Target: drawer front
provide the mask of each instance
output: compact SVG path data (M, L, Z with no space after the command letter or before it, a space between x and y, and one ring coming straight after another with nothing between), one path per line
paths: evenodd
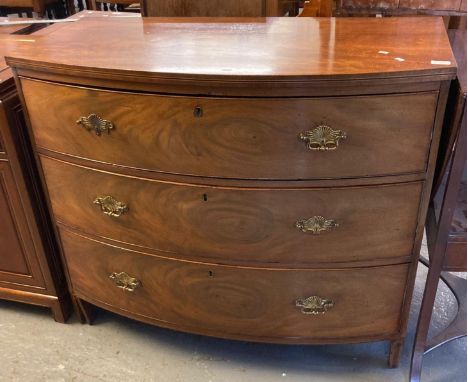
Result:
M315 339L389 335L397 332L407 277L408 265L402 265L341 270L266 270L177 261L135 253L93 241L62 230L61 237L74 291L79 296L95 300L118 309L124 314L135 318L144 317L159 321L163 325L200 333L259 340L282 339L286 342L304 342ZM327 300L305 301L300 301L314 296Z
M385 186L314 189L248 189L213 187L167 183L103 172L70 164L46 157L41 158L55 216L59 221L88 233L172 253L185 258L212 259L223 262L253 262L290 264L307 264L325 262L362 261L410 256L415 233L422 182ZM315 215L336 221L321 226L325 231L314 232L312 219ZM108 208L112 214L112 206L120 216L109 216L101 210Z
M44 83L22 79L22 85L36 141L40 147L88 159L130 167L169 173L225 178L264 179L305 179L357 177L425 172L437 99L436 92L401 95L294 99L223 99L127 94ZM85 118L94 113L106 121ZM335 140L338 144L335 150L314 150L325 147L333 149ZM317 142L329 142L323 146Z

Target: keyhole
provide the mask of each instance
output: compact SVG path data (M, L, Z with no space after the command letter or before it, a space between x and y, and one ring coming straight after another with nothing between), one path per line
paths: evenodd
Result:
M203 194L203 200L206 201L208 200L207 194Z
M208 275L209 277L213 277L213 275L214 275L212 271L208 271Z
M203 115L203 110L201 106L196 106L194 109L193 115L197 118L201 118Z

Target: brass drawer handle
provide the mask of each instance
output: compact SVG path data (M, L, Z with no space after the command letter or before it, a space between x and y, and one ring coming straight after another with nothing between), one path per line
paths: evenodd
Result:
M105 196L101 197L97 197L93 203L99 205L102 212L107 215L114 217L118 217L125 213L129 210L128 206L124 203L116 200L111 196Z
M296 227L305 233L310 232L317 235L324 231L329 231L334 228L339 227L339 225L336 221L332 219L328 220L321 216L313 216L312 218L296 221Z
M334 301L316 296L312 296L305 299L300 299L296 300L296 307L301 308L301 313L309 315L315 315L324 314L331 309L334 305Z
M97 136L101 136L103 132L104 133L110 134L110 130L114 128L114 124L110 121L103 119L96 114L92 113L87 117L80 117L76 122L77 124L82 126L88 131L93 131Z
M306 147L311 150L316 151L329 151L338 149L340 139L347 139L347 134L341 130L334 130L330 127L322 124L312 130L305 131L299 134L299 139L306 143Z
M139 280L135 278L130 276L125 272L114 272L109 275L110 279L115 283L117 287L130 292L134 292L136 288L138 288L141 284Z

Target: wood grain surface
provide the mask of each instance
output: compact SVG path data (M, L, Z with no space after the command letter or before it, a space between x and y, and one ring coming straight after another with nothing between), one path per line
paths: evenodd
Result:
M25 226L24 218L21 214L18 204L18 195L10 195L14 190L14 181L12 177L10 167L7 162L0 162L0 249L0 273L16 273L19 277L23 276L26 279L31 276L31 272L24 250L25 243L29 249L31 249L31 242L24 243L17 230L18 224ZM35 281L42 283L40 279Z
M26 41L18 41L8 55L8 63L15 68L26 67L41 71L74 75L77 82L78 77L107 78L111 77L120 81L155 83L171 80L173 85L195 81L199 85L221 79L225 85L234 82L245 88L252 81L259 81L259 87L281 86L288 80L301 87L309 85L298 81L310 81L371 78L390 78L411 76L422 77L430 75L455 75L456 67L442 19L436 18L290 18L286 17L274 18L95 18L89 17L66 25L55 32ZM443 60L445 64L433 64ZM390 54L380 54L385 50Z
M266 16L266 0L176 0L145 0L143 4L145 16L162 17L252 17L257 17Z
M287 12L296 8L297 0L197 0L145 0L141 2L142 11L142 15L148 17L250 17L273 16L284 16ZM288 16L295 16L294 14Z
M45 217L45 209L43 195L38 192L39 180L33 166L30 150L30 144L25 136L26 132L23 111L10 70L8 69L2 71L0 62L0 139L1 143L0 151L6 151L0 154L0 298L47 307L51 308L55 320L64 323L70 313L69 298L59 260L59 253L51 238L52 225Z
M196 333L268 342L303 343L359 342L384 339L392 341L389 359L392 368L398 363L405 334L449 83L457 70L441 18L272 19L268 18L122 18L85 18L28 41L16 41L8 59L16 75L28 109L31 136L37 151L60 235L73 293L89 320L90 303L142 321ZM297 138L299 133L322 121L349 134L335 152L311 153ZM335 307L324 316L307 317L297 310L295 300L315 295L335 300ZM77 126L76 119L96 112L116 125L109 135L97 137ZM336 220L339 226L318 236L297 230L296 222L317 215ZM93 200L107 195L128 204L128 211L117 219L103 214ZM125 272L139 279L142 285L131 294L116 287L108 276L113 272ZM71 86L30 81L46 80Z
M292 269L270 270L230 267L199 263L183 262L141 255L103 244L62 230L61 237L74 289L77 295L99 301L104 305L116 308L133 318L153 318L163 326L174 325L180 329L207 334L212 334L258 341L299 342L305 343L335 338L375 336L383 338L397 333L408 265L342 270L297 270ZM294 301L314 295L333 300L335 304L331 310L323 315L304 315ZM142 283L134 292L127 292L117 287L109 277L112 272L125 272Z
M303 266L324 262L369 261L376 259L410 258L416 226L422 182L386 186L314 189L253 189L208 187L159 182L112 174L69 164L43 156L41 160L55 217L60 222L88 233L135 245L157 249L172 257L203 259L225 263L292 264ZM318 216L336 220L340 227L318 235L303 232L296 227L296 221ZM118 217L110 217L102 213L98 205L93 204L95 198L108 195L127 204L130 211Z
M274 179L287 179L291 180L364 177L425 172L437 100L437 92L381 96L293 99L266 99L187 97L177 97L113 92L66 86L23 79L22 86L37 145L43 148L83 158L117 165L168 173L223 178ZM302 132L311 130L324 123L335 130L343 130L348 135L334 151L310 151L298 137ZM81 117L86 117L93 113L112 122L115 127L110 133L99 136L86 130L75 122ZM195 116L195 108L201 108L202 116ZM60 110L60 112L44 112L44 110Z

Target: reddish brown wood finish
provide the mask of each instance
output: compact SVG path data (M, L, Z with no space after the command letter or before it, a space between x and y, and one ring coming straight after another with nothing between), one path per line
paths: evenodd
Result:
M325 341L335 342L340 338L351 338L380 336L389 338L398 333L398 326L408 266L404 265L346 270L322 270L270 269L229 267L203 263L182 262L131 252L87 239L61 229L61 236L74 289L79 297L99 301L101 306L109 305L122 311L152 319L163 326L182 328L188 331L231 338L241 338L247 336L264 342L305 343ZM315 295L332 299L336 305L324 315L305 315L295 304L295 300ZM133 292L127 292L117 287L109 277L110 273L124 271L141 282L141 286Z
M0 178L0 298L33 304L51 308L55 321L65 322L70 313L70 302L60 264L59 256L51 230L51 225L46 215L48 213L43 206L43 196L38 187L38 179L36 169L31 157L29 140L26 136L23 113L11 72L6 66L2 66L3 57L8 48L0 44L0 153Z
M5 283L11 283L21 280L23 284L39 288L45 288L45 283L37 259L29 255L34 253L34 245L29 235L24 236L28 231L27 221L21 206L21 200L17 190L11 169L8 161L0 161L0 210L1 214L0 225L1 232L0 241L1 254L0 259L0 271L2 279Z
M392 175L425 172L437 97L436 92L405 95L308 99L271 99L178 97L130 94L68 87L24 79L22 85L38 147L83 158L117 165L168 173L222 178L265 179L316 179ZM312 130L322 124L347 133L347 139L341 141L337 150L328 152L312 151L297 137L304 131ZM99 136L76 124L77 119L94 113L112 122L116 128L109 133ZM61 113L44 113L44 110L61 110ZM201 116L195 116L195 108L201 108ZM408 109L404 114L394 111Z
M55 0L1 0L0 6L7 12L3 12L4 16L10 13L17 13L20 15L24 12L26 12L27 16L31 18L33 17L33 12L35 12L40 19L46 16L46 10L49 9L49 15L52 9L54 12L54 16L64 18L65 14L71 15L75 13L75 6L73 0L67 0L62 3L62 2Z
M298 0L144 0L141 1L142 15L149 17L251 17L274 16L283 16L290 11L289 16L296 16Z
M173 0L146 0L142 2L143 15L151 17L250 17L257 17L266 16L266 0Z
M333 16L334 10L336 5L335 1L329 0L312 0L303 2L303 7L302 11L298 16L305 17L329 17Z
M42 157L41 162L49 188L49 194L56 219L62 223L79 229L84 232L131 244L148 247L167 252L167 256L239 264L258 263L306 267L319 263L331 263L382 260L409 260L412 249L422 184L414 183L373 187L296 189L252 189L193 186L189 184L175 184L118 176L89 169ZM295 226L296 222L317 215L336 220L339 225L335 230L317 235L302 232ZM129 211L120 217L110 217L102 213L98 205L93 204L95 197L110 195L128 205ZM357 236L366 239L356 240Z
M438 75L454 75L456 67L442 20L437 18L389 18L381 19L341 18L337 19L319 18L178 18L129 18L85 18L61 28L59 32L28 42L17 41L8 61L18 69L27 67L38 71L60 73L80 77L109 78L132 82L161 83L169 80L173 87L179 85L212 86L211 92L216 92L216 87L241 86L248 95L252 83L259 86L265 95L271 95L275 87L306 87L324 80L348 80L396 78L411 76L431 76L435 81ZM121 54L121 49L105 49L110 46L121 46L122 41L132 41L123 48L127 54ZM105 43L95 38L103 27L106 31ZM450 62L443 65L433 65L432 60ZM389 51L389 55L378 54L380 50ZM76 50L81 52L80 59L76 60ZM185 50L196 55L180 54ZM372 37L367 33L370 27L373 31ZM178 44L166 44L173 39ZM104 50L106 54L95 54ZM403 58L405 62L394 59Z
M42 158L44 181L55 210L54 216L62 231L63 254L71 272L70 282L84 321L91 321L90 303L143 321L194 332L248 340L303 343L356 342L382 339L391 341L390 366L397 366L405 334L423 230L448 89L446 80L453 78L455 66L441 19L324 20L305 18L291 22L268 19L128 19L97 22L90 19L62 27L60 35L53 33L34 42L39 49L33 52L20 46L8 61L14 65L19 86L29 78L52 81L74 86L115 90L114 108L125 111L129 91L151 94L137 97L194 96L207 103L217 96L216 108L222 109L225 102L257 104L267 98L284 103L285 110L294 110L293 105L313 101L297 97L323 97L315 102L341 102L343 96L373 95L377 100L388 94L391 99L437 94L438 99L419 103L428 114L414 119L408 108L381 112L380 132L393 128L383 122L401 114L411 120L393 119L402 131L418 125L433 138L424 144L424 165L419 172L377 177L375 173L348 176L324 170L322 179L312 180L259 176L255 179L246 179L245 161L238 163L237 178L217 172L215 177L205 177L222 155L187 175L142 170L138 163L132 168L85 159L84 146L72 155L51 150L52 139L46 147L34 147ZM356 234L352 243L348 232L346 257L336 250L328 252L336 243L322 241L319 256L339 257L339 262L306 264L304 250L294 241L290 227L278 222L295 221L297 212L336 205L331 214L353 206L364 210L366 234ZM335 309L341 315L322 325L326 337L301 337L297 334L311 329L281 303L283 295L289 300L305 284L332 291L345 290L362 300L363 284L368 295L387 302L384 306L365 304L366 318L344 314L352 311L349 300ZM411 251L404 257L373 258L350 263L362 251L370 255L363 242L373 239L381 220L398 229L386 229L385 238L395 237ZM92 203L86 192L102 187L113 188L105 192L119 199L123 195L132 199L129 212L116 220L84 210ZM128 299L122 290L108 289L107 272L134 272L152 292ZM206 285L220 277L234 304L212 305L210 294L195 294L197 285ZM261 259L256 263L244 263L249 233L254 232L254 243L261 235L270 220L275 234L264 236L263 243L251 257ZM218 235L212 242L228 255L203 259L192 256L212 239L196 237L199 227L205 236ZM261 122L264 114L249 106L224 108L223 122L237 119L241 110L250 110L247 116ZM40 138L47 125L39 125L36 113L31 109L30 138ZM360 115L358 106L348 111L348 124L373 116L372 111ZM123 32L130 43L125 56L108 47L122 41ZM166 234L170 239L166 243L180 247L164 252L145 247L159 247ZM152 303L155 294L171 301L167 311ZM172 280L171 275L181 282L163 290L156 279ZM74 52L86 43L94 53L77 58ZM257 317L255 329L246 326L244 319L251 312ZM301 117L281 111L277 113L292 124ZM214 214L204 214L197 221L188 219L214 205ZM186 160L186 151L173 158L174 168ZM91 38L106 27L105 44ZM36 93L25 91L26 106L34 103ZM194 135L190 147L198 147L206 137ZM375 218L365 210L367 204L382 212ZM288 322L277 332L274 325L284 316ZM256 288L247 302L242 299L249 286ZM261 162L261 151L251 160L250 168ZM404 166L414 169L416 158L412 156ZM154 231L171 226L159 239ZM67 88L55 86L49 97ZM115 139L119 127L104 137ZM85 89L83 94L92 97L96 90ZM189 226L191 235L177 233ZM280 259L280 248L290 246L290 254L286 249ZM264 261L274 255L279 263ZM295 158L288 158L291 163L304 165ZM388 312L384 324L379 312ZM127 145L128 155L138 155ZM336 235L334 230L318 238ZM240 303L245 309L230 310ZM181 112L175 107L173 121ZM213 243L210 257L217 253ZM61 142L61 130L54 137ZM106 275L103 280L93 269ZM431 60L449 61L439 65ZM158 214L165 217L155 224ZM414 141L399 144L418 145ZM150 155L161 155L160 149ZM74 42L79 35L81 44Z

